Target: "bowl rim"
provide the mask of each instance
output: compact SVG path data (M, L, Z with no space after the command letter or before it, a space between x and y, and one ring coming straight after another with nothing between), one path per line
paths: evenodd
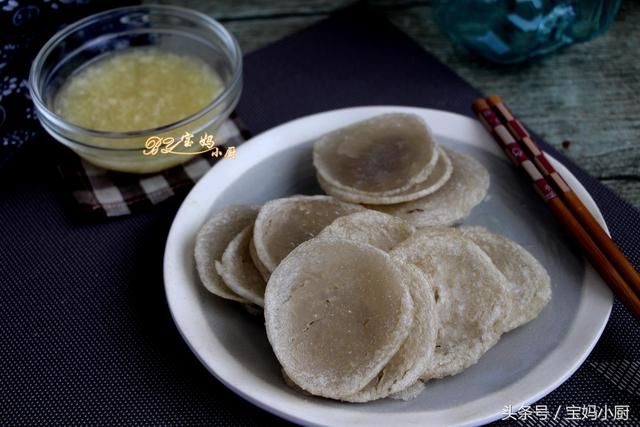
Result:
M192 256L193 236L215 209L227 188L225 182L231 182L270 157L315 139L327 132L383 113L396 112L415 113L434 123L433 130L436 137L444 137L465 142L499 158L509 167L509 162L479 122L466 116L446 111L407 106L377 105L352 107L321 112L291 120L267 130L242 144L238 149L238 159L245 159L243 164L220 162L199 180L183 201L173 220L166 243L163 261L164 292L173 321L185 343L207 370L230 390L249 402L286 420L303 425L325 426L334 425L380 426L409 424L416 425L480 425L501 419L500 407L490 406L491 402L510 403L514 413L524 406L532 404L550 393L567 380L584 362L595 346L607 323L613 303L613 295L589 264L584 264L584 274L582 278L581 304L561 343L537 363L536 369L525 376L516 376L510 385L452 410L447 408L426 412L404 412L401 405L396 412L359 412L354 405L329 402L320 413L314 400L294 395L293 405L283 399L279 391L273 393L268 381L248 381L251 371L224 352L218 340L212 341L203 331L211 327L203 315L206 310L203 306L190 304L194 289L209 294L203 287L194 288L191 278L197 278ZM547 153L552 163L568 180L604 229L608 230L597 204L577 178L560 162ZM567 354L565 350L577 348L581 351ZM562 374L557 376L558 370L556 362L561 364ZM273 145L271 140L277 140L279 144Z
M165 133L183 127L190 122L198 120L213 110L219 107L241 87L243 62L241 49L235 37L219 22L213 18L199 11L176 6L160 5L137 5L111 9L88 16L72 23L54 34L42 47L36 56L30 69L28 83L29 91L41 121L46 121L48 130L52 127L60 128L67 132L89 136L110 139L123 139L148 136L159 133ZM44 101L38 83L38 79L43 63L52 50L69 35L89 24L97 22L109 15L118 14L126 15L137 12L151 12L156 11L194 21L198 20L207 25L218 35L229 52L229 57L233 71L231 80L215 98L203 108L196 112L177 121L153 128L131 131L103 131L84 127L71 123L50 109ZM82 144L92 148L106 148L73 140L73 142ZM105 32L102 36L113 33Z

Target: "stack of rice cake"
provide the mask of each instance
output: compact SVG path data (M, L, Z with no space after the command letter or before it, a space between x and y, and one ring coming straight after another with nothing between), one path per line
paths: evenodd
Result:
M387 397L409 399L419 395L428 380L454 375L472 365L508 331L535 318L551 298L550 278L542 265L520 245L481 227L449 227L460 223L486 195L489 185L489 173L475 159L436 144L426 124L417 115L387 114L332 132L319 139L314 146L314 163L319 183L330 196L296 196L273 200L262 206L231 206L217 212L199 231L195 248L196 268L205 287L219 297L242 303L260 316L263 307L267 336L282 367L286 383L301 392L349 402L364 402Z

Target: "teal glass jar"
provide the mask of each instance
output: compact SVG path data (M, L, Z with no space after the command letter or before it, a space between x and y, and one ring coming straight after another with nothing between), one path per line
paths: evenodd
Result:
M536 56L548 53L560 47L573 43L586 41L606 31L611 24L620 6L621 0L434 0L434 18L437 24L454 43L495 62L502 63L515 63L524 61Z

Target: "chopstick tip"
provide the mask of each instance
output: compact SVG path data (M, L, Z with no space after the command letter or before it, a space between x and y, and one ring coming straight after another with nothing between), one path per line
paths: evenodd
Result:
M489 108L488 104L484 98L479 98L472 102L472 108L474 112L478 113Z
M503 101L501 97L497 95L492 95L487 98L487 99L490 105L495 106L503 103Z

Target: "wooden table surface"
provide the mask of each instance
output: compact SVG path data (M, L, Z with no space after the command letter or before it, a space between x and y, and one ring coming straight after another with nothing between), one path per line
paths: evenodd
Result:
M525 65L503 66L488 64L454 48L432 22L430 1L390 0L370 1L375 8L469 82L487 94L500 94L526 125L635 206L640 208L640 59L640 2L625 0L613 25L607 33L590 42L571 46L551 55ZM183 6L200 10L220 20L237 38L245 54L323 19L333 11L350 3L345 0L219 0L212 2L205 0L190 0L178 2ZM179 3L175 0L162 0L162 3Z

